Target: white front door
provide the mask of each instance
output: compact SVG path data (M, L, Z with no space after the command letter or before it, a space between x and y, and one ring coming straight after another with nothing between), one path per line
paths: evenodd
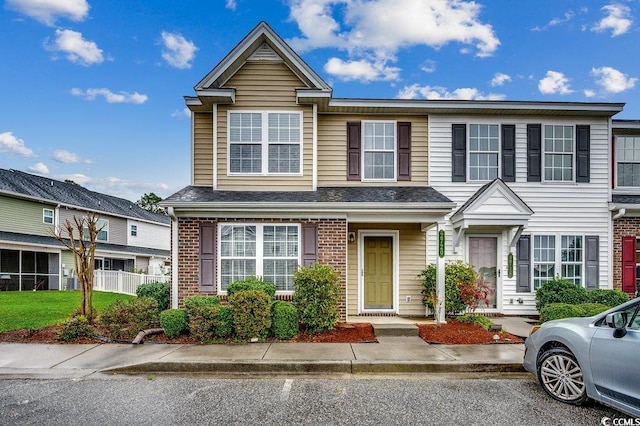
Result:
M481 302L479 308L497 309L498 280L497 253L498 238L493 236L479 236L477 237L469 237L469 262L475 269L492 291L488 298L490 302L488 306Z

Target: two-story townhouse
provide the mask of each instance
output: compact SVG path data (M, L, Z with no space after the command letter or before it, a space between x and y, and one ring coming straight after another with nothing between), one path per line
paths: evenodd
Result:
M64 224L68 220L73 223L74 217L82 217L91 212L98 214L100 231L97 237L95 264L96 269L131 271L158 272L170 261L170 220L167 216L149 212L127 200L91 191L78 185L14 170L0 169L0 285L2 290L46 290L63 289L72 283L69 279L75 276L73 254L54 238L54 232L64 232Z
M173 306L187 296L199 293L225 295L228 283L256 274L276 284L278 297L288 298L293 293L292 274L296 267L317 261L334 266L342 279L341 315L387 315L424 316L419 272L431 263L436 264L441 289L446 261L460 259L473 263L495 290L488 312L535 313L535 288L558 273L588 288L607 287L609 276L608 143L610 136L610 117L622 109L622 104L485 101L438 101L383 99L333 99L331 88L263 21L195 86L196 96L184 97L192 116L192 184L163 201L172 218Z
M640 120L613 120L612 126L613 130L612 165L612 194L610 207L612 212L613 228L613 278L614 287L635 296L640 286L640 124Z

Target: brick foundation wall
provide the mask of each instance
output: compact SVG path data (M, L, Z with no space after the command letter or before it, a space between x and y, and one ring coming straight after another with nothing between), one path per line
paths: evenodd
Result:
M324 264L332 266L339 273L341 290L340 295L339 309L342 320L346 320L346 269L347 247L347 224L345 219L324 219L284 220L280 219L266 220L262 219L190 218L178 218L178 266L178 294L178 304L182 307L182 300L186 297L197 295L211 295L216 293L199 292L199 230L202 223L234 222L245 223L293 223L297 224L310 223L316 224L318 228L318 262ZM285 300L290 300L290 296L276 297Z
M613 285L615 289L622 290L622 237L627 236L640 236L640 217L622 217L622 218L615 220L613 224Z

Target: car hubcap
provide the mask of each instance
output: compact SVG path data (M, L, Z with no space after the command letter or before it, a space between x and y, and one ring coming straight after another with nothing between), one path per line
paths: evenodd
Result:
M552 355L543 361L541 368L541 375L542 381L546 389L555 396L560 399L569 401L578 399L583 396L585 389L582 372L578 364L572 359L563 355Z

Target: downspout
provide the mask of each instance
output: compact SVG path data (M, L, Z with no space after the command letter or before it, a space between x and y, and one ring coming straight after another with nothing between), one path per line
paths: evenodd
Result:
M178 309L178 221L173 207L169 207L167 207L167 212L170 217L172 222L171 227L171 298L171 305L172 309Z
M626 210L625 208L620 208L616 214L612 216L612 221L618 219L622 217L626 214Z

